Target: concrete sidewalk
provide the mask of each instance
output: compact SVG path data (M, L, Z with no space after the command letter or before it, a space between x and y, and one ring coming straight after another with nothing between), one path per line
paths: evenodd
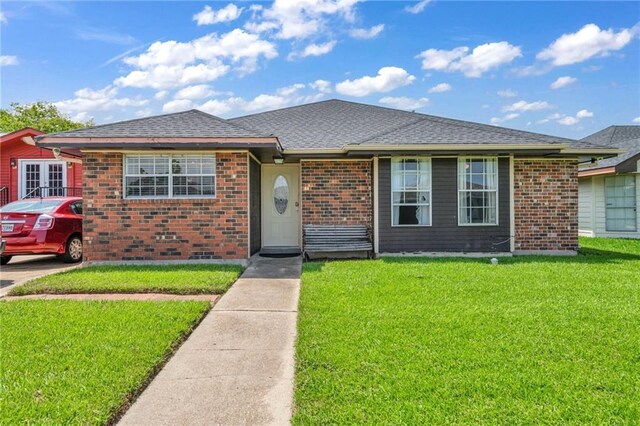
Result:
M301 257L278 259L254 257L249 268L216 305L118 423L124 425L256 425L260 424L283 425L290 423L292 409L294 366L294 351L301 266Z

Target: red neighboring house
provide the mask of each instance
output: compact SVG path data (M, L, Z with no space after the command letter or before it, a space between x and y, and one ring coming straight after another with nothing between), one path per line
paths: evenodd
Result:
M51 149L42 148L31 145L23 141L24 137L35 137L44 133L30 127L19 130L0 136L0 205L21 199L28 196L40 196L39 188L50 188L42 191L42 195L56 196L60 195L81 196L82 178L82 165L78 161L80 157L78 152L65 151L60 159L56 159Z

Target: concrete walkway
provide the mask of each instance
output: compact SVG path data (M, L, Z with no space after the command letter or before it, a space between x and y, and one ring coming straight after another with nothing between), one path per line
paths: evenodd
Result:
M82 264L67 264L63 262L55 256L47 255L37 255L33 256L16 256L6 265L0 267L0 297L4 296L9 293L11 289L33 279L47 275L79 267Z
M294 365L294 351L301 266L301 258L274 259L254 257L244 274L220 300L123 417L119 425L287 425L290 421L292 410Z

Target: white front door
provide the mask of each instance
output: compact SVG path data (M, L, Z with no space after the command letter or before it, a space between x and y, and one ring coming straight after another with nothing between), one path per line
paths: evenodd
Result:
M261 183L262 187L262 247L299 247L300 243L299 179L299 165L294 164L290 165L262 165Z
M20 160L20 175L19 182L20 198L28 197L51 196L63 196L66 179L66 166L65 162L58 161L36 160ZM45 188L40 190L37 188Z

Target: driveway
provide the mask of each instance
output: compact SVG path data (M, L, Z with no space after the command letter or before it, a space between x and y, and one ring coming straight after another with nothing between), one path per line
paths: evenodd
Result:
M20 285L30 280L53 273L73 268L78 266L78 264L70 264L64 263L55 256L48 255L44 256L40 255L38 256L21 256L15 257L6 265L0 267L0 297L5 295L15 286Z

